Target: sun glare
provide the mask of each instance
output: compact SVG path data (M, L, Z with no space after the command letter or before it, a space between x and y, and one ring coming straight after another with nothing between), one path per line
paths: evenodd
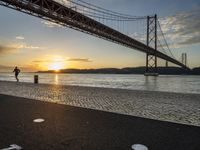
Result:
M59 70L64 68L64 64L61 62L54 62L50 64L49 67L50 70L54 70L58 72Z
M52 60L53 61L49 63L48 68L49 70L53 70L57 72L59 72L59 70L64 69L66 66L66 61L65 63L64 59L60 58L55 58Z

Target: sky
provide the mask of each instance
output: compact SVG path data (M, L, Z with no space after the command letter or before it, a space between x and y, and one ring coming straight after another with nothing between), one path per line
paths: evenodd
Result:
M124 47L114 43L68 28L49 23L39 18L28 15L2 6L0 6L0 71L9 71L17 65L22 71L55 70L69 68L118 68L144 66L145 64L145 54L136 50ZM188 64L191 68L200 66L200 0L137 0L83 0L85 1L110 10L135 16L144 16L156 14L158 15L162 29L165 34L172 52L179 61L182 53L187 53L188 59ZM165 61L159 60L159 66L163 65Z

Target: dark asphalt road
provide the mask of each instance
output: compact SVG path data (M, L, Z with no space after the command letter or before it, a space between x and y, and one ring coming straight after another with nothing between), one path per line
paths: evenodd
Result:
M26 150L131 150L131 145L133 144L140 143L146 145L151 150L200 150L200 127L196 127L166 122L158 121L136 117L87 109L38 101L14 97L10 96L0 95L0 149L8 147L12 144L16 144L22 147ZM38 118L42 118L46 120L42 123L34 123L33 120Z

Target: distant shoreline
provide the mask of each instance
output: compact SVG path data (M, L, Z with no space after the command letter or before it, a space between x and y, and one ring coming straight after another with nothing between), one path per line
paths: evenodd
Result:
M136 67L132 68L131 67L127 68L121 68L123 69L115 68L108 68L90 69L62 69L57 72L55 70L41 71L35 72L38 73L62 73L85 74L144 74L146 72L146 68L144 67ZM200 75L200 67L196 68L194 68L191 70L186 70L182 68L176 67L159 67L158 66L157 71L160 75Z
M22 73L51 73L62 74L60 73L67 74L133 74L144 75L146 72L146 67L142 66L140 67L135 67L117 68L105 68L87 69L79 69L75 68L61 69L58 71L53 70L37 71L28 71L22 67L21 70ZM186 70L182 68L178 67L158 67L157 70L158 74L163 75L200 75L200 67L193 68L190 70ZM12 73L12 71L8 70L1 70L0 68L0 73Z

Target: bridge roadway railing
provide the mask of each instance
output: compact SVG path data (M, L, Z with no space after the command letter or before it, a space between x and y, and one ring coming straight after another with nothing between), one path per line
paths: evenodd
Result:
M88 17L78 12L59 3L52 0L0 0L0 5L2 5L22 12L38 17L42 18L46 20L54 22L80 31L95 36L108 40L127 47L132 48L151 55L155 55L160 58L166 60L184 68L188 68L185 65L161 52L157 51L156 51L152 48L138 41L107 26Z

